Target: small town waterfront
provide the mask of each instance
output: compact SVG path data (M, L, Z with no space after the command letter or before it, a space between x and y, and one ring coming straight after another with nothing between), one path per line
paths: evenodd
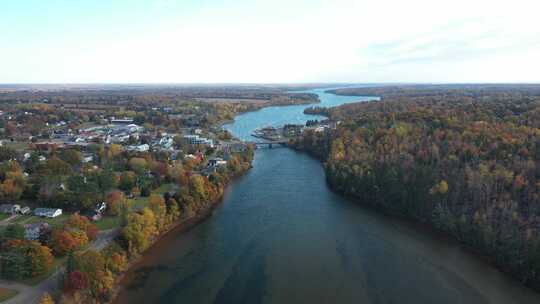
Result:
M323 169L318 161L304 154L287 149L261 149L256 152L253 169L229 186L222 204L216 208L212 217L186 232L170 233L147 252L141 262L128 273L129 277L118 298L117 303L540 303L540 295L520 285L474 255L463 249L458 243L409 222L385 216L356 204L330 191L326 185ZM256 127L281 125L285 123L301 123L314 118L301 113L307 105L298 106L272 107L241 115L226 128L239 138L253 140L249 135ZM331 106L362 99L327 94L320 90L312 90L321 97L321 106Z

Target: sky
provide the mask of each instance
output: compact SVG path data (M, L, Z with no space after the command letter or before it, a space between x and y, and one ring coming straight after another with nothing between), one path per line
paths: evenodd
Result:
M455 0L451 1L421 0L158 0L0 0L0 83L281 83L336 82L362 83L393 82L463 83L468 82L540 82L540 0Z

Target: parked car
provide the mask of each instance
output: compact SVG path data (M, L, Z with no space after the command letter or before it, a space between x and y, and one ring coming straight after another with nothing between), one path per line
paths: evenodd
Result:
M25 215L30 214L31 210L30 208L26 206L27 207L22 207L19 211L20 214Z

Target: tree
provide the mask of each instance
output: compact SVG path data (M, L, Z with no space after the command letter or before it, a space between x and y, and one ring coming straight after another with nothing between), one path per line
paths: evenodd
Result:
M3 245L2 259L0 259L2 275L6 278L11 279L18 279L31 277L43 274L50 270L53 264L53 257L49 248L40 244L39 242L33 241L12 239L6 241Z
M16 158L17 156L17 151L9 147L4 146L0 146L0 162L8 161Z
M23 191L23 189L16 184L14 180L10 179L6 179L0 186L0 191L1 189L2 196L10 200L15 200L19 199Z
M156 220L152 211L148 208L144 208L141 214L139 213L133 213L129 214L127 224L122 233L128 244L128 250L131 255L136 255L148 248L151 243L152 238L156 235L157 231L156 226Z
M168 215L169 217L168 222L171 223L180 218L181 212L179 206L177 202L174 198L170 198L168 204L167 203L168 209Z
M200 201L205 201L207 197L207 194L205 182L204 178L200 175L192 175L190 178L190 191L193 197L197 198Z
M127 255L123 252L116 252L111 254L107 261L107 268L109 269L113 272L118 274L127 270L128 262Z
M29 245L27 253L27 259L31 265L31 275L36 276L44 274L48 272L53 266L54 258L52 254L52 250L48 247L32 241Z
M75 230L67 231L63 229L54 229L51 235L50 245L56 255L64 256L68 252L77 250L84 246L88 243L88 238L85 232L80 230Z
M122 153L122 146L117 144L111 144L110 148L109 149L110 155L113 159L114 158L118 156Z
M54 157L49 158L46 163L44 168L50 175L57 176L65 176L71 174L72 170L71 166L66 162L58 158L53 156Z
M140 174L141 173L146 169L148 165L146 160L147 159L134 157L129 160L129 165L132 170Z
M67 274L67 278L64 281L64 291L68 293L72 293L78 290L83 290L87 288L89 284L87 274L81 271L76 270Z
M166 207L164 198L162 196L155 194L151 194L149 200L149 207L152 211L155 217L156 223L156 227L158 231L163 231L161 230L165 227L166 221Z
M127 171L122 173L120 178L119 187L122 190L127 191L131 191L132 188L136 186L135 173L132 171Z
M90 241L94 240L97 236L98 232L99 232L96 226L88 220L85 216L81 216L78 214L73 214L64 224L64 229L69 231L74 230L78 230L84 232Z
M52 297L46 292L40 297L39 304L55 304L55 303Z
M124 195L121 191L112 191L107 194L105 201L107 203L108 209L107 209L109 214L115 216L120 215L121 212L123 207L121 206L128 203Z
M72 166L76 166L81 164L82 160L82 156L81 152L78 151L73 149L67 149L62 153L61 158L66 162Z

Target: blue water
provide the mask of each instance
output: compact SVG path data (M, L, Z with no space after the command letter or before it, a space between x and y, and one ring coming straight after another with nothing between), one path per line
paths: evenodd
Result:
M237 137L243 140L250 141L257 140L251 136L254 129L269 126L282 126L287 123L296 124L305 124L306 121L316 119L321 120L326 118L324 116L316 115L307 115L303 113L304 109L312 106L327 107L332 107L348 103L372 100L379 100L375 97L340 96L324 92L330 88L324 89L317 89L305 91L296 91L299 92L305 92L314 93L319 95L320 103L302 105L288 106L280 106L264 108L258 111L245 113L237 117L233 123L224 125L224 128L228 130Z
M323 169L318 161L302 153L284 149L257 149L252 170L228 187L222 204L216 208L212 216L189 231L169 234L146 253L142 262L128 272L127 279L116 303L188 304L197 303L251 304L266 303L288 304L341 303L389 304L393 303L440 304L469 303L474 304L540 304L540 295L522 286L482 260L463 249L457 242L443 238L429 230L395 218L385 216L356 204L334 193L327 187ZM301 114L304 106L290 106L266 109L238 116L234 124L227 126L237 136L248 140L252 130L261 126L303 121L312 117ZM334 105L362 99L357 97L342 97L320 93L322 105Z

